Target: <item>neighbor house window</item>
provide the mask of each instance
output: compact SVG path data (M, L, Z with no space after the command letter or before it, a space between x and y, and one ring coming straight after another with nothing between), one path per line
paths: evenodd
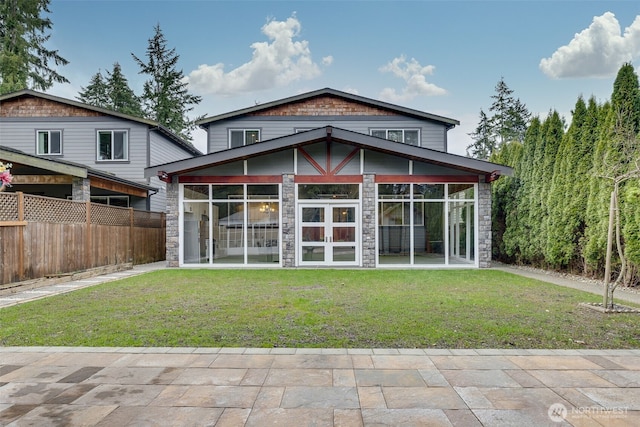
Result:
M90 200L94 203L105 204L105 205L121 207L129 207L129 196L91 196Z
M62 132L58 130L48 130L44 131L37 131L37 155L58 155L62 154Z
M406 144L418 146L419 145L419 130L415 129L371 129L371 135L377 137L386 139L397 142L401 142Z
M109 161L128 160L128 131L104 131L102 130L97 133L98 144L97 151L98 153L97 160L102 161Z
M255 129L235 129L229 131L229 147L234 148L252 144L259 142L260 138L260 131Z

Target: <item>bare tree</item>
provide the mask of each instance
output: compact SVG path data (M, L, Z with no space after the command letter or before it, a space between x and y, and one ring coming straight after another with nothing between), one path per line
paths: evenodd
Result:
M640 145L640 140L636 134L634 126L630 126L624 120L623 114L618 111L614 131L614 138L617 142L614 148L610 150L605 159L605 169L608 173L600 176L613 182L613 187L610 198L608 231L605 264L603 305L604 309L612 309L614 305L613 300L613 294L615 290L625 277L630 264L626 258L624 251L621 228L621 219L619 205L620 186L627 181L634 178L640 178L640 153L638 149ZM620 262L620 271L615 281L611 282L612 259L614 239Z

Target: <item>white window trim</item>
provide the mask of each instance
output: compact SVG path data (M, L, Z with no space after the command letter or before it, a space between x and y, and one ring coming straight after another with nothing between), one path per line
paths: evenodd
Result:
M247 132L257 132L258 134L258 138L256 142L254 143L259 143L261 140L261 129L253 128L232 128L228 129L228 148L236 148L238 147L233 147L231 146L232 140L232 132L242 132L243 138L243 142L242 146L246 146L247 144L246 140Z
M46 130L36 130L36 151L37 155L57 156L61 156L63 153L63 131L60 129L50 129ZM60 153L53 153L49 152L45 153L40 151L39 137L41 133L47 133L49 138L49 147L51 144L51 132L58 132L60 135Z
M129 130L125 129L100 129L96 131L96 161L101 162L129 162ZM114 132L123 132L125 136L124 137L124 145L125 145L123 150L124 154L124 158L120 159L116 159L112 158L108 159L100 159L100 133L110 133L111 135L112 152L113 154Z
M388 137L389 132L400 131L402 132L402 143L406 144L406 138L405 131L413 131L417 132L418 142L417 146L422 146L421 139L421 133L419 128L371 128L369 134L373 136L374 131L385 131L385 139L390 140ZM413 145L412 143L408 145Z

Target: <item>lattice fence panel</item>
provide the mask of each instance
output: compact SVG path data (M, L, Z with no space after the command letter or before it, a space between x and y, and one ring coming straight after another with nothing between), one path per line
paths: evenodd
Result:
M0 221L18 221L18 195L14 193L6 193L0 192Z
M24 195L24 202L25 220L32 222L72 223L81 223L86 222L86 204L63 199L57 199L40 196L28 195Z
M163 223L163 214L158 212L138 211L134 211L134 226L144 228L158 228L162 227Z
M130 212L129 208L121 208L92 203L91 206L91 223L94 224L118 226L130 226Z

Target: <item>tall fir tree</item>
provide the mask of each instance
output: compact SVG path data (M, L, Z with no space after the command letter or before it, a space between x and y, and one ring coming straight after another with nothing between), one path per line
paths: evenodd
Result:
M50 13L49 6L50 0L1 0L0 5L0 94L7 93L23 89L47 90L55 83L68 83L67 79L56 71L56 66L62 66L68 63L57 51L48 49L45 45L51 36L49 32L52 28L52 20L43 15Z
M142 97L143 107L147 116L187 140L191 141L191 132L195 127L195 119L191 120L187 114L195 108L193 107L201 102L201 97L189 93L187 84L184 80L184 73L176 67L180 56L175 53L175 48L169 49L165 38L158 23L154 28L154 36L148 40L148 46L146 52L146 61L132 53L133 58L140 68L139 74L149 75L149 79L144 83Z
M82 88L77 98L84 103L138 117L144 116L140 99L129 86L127 79L123 74L120 66L118 62L114 63L112 71L107 71L107 76L103 77L102 73L99 71L92 77L90 83L86 88Z
M76 98L80 101L87 104L103 108L109 108L109 100L108 85L100 70L94 75L93 75L87 87L82 87L77 97Z
M127 79L122 73L121 66L116 62L113 67L112 71L108 72L107 83L109 98L109 107L114 110L126 114L138 117L142 117L143 113L140 99L129 86Z
M473 143L466 147L468 156L484 160L489 158L495 150L495 139L493 136L493 132L491 124L485 112L481 108L479 122L474 132L469 134L473 141Z
M496 148L512 140L523 141L526 128L530 115L524 103L513 97L513 90L509 88L502 77L495 87L495 94L490 97L494 100L488 111L494 114L489 118L494 135Z

